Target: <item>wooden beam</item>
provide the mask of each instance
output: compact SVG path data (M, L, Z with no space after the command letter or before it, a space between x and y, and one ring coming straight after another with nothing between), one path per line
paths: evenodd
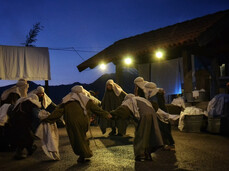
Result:
M116 64L116 76L115 74L116 78L116 83L120 85L122 88L123 86L123 79L122 81L123 77L123 67L121 63L120 62Z
M183 66L184 82L184 93L189 93L193 91L192 80L192 70L191 55L187 50L186 50L182 52L183 62Z
M219 62L217 57L212 57L211 60L211 73L212 71L211 76L212 76L211 79L211 88L210 97L212 98L219 93L219 81L220 71Z

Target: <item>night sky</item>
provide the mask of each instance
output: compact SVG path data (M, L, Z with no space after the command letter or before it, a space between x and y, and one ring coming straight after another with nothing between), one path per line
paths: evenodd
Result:
M92 70L88 69L80 73L77 69L76 66L105 48L109 46L118 40L181 22L223 10L229 9L229 0L138 0L117 0L113 1L109 0L35 0L0 0L0 19L1 23L0 30L0 45L21 46L25 41L29 31L35 23L40 22L44 28L37 37L37 41L34 45L38 47L48 47L50 55L51 65L51 76L50 85L69 84L74 82L91 83L104 73L111 73L115 72L114 64L110 64L107 70L103 72L96 68ZM8 81L0 80L0 87L17 81ZM61 49L74 47L78 53L74 51L58 50L51 50L52 49ZM39 81L38 84L44 84L44 81Z

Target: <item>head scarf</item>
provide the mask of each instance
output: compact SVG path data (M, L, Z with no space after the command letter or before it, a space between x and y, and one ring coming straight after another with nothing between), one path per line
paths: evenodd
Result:
M127 106L129 109L138 120L140 119L140 115L138 106L137 105L137 100L141 101L147 105L148 106L152 108L152 107L151 103L147 100L141 97L136 96L132 94L128 94L127 96L126 94L124 101L123 100L122 105Z
M21 94L18 87L16 86L12 86L12 87L4 91L1 96L1 100L6 100L8 97L10 93L15 93L19 95L20 97L21 95Z
M155 83L151 82L148 82L144 85L145 89L144 87L145 98L148 99L153 96L154 96L158 93L159 89Z
M39 94L45 93L45 89L41 86L38 86L36 90L37 90L37 93L41 93Z
M148 82L144 80L143 77L137 77L134 81L135 86L136 85L144 91L144 85Z
M111 85L112 86L112 90L113 90L116 96L118 96L122 93L120 92L124 92L125 93L121 87L111 79L109 79L106 83L106 88L107 86L107 85Z
M83 94L88 97L92 100L94 104L98 105L101 104L101 101L97 99L97 98L92 95L91 94L90 92L85 89L81 86L79 86L83 88L82 89L80 88L81 89L80 92L81 90Z
M40 104L39 99L37 95L35 94L30 94L30 95L26 97L22 97L19 99L17 101L14 107L14 109L20 104L23 102L27 101L28 100L34 104L39 108L41 108L41 102Z
M15 86L13 86L10 88L4 91L1 96L1 100L6 100L8 97L10 93L15 93L19 95L21 97L26 97L27 95L27 93L29 85L28 85L26 80L22 79L18 80L18 81Z
M31 91L31 93L30 91L28 95L42 93L44 93L42 104L45 110L52 102L52 101L45 92L45 90L42 86L38 86L37 89Z
M22 97L26 97L27 96L27 92L29 87L29 83L28 85L27 80L23 79L19 79L17 83L16 84L16 85L19 89L21 98Z
M62 99L62 103L66 103L70 101L75 101L75 100L79 102L81 107L83 108L85 116L86 114L87 116L87 113L86 106L89 100L90 100L90 96L89 98L87 92L82 86L76 85L78 86L75 86L71 88L71 92Z

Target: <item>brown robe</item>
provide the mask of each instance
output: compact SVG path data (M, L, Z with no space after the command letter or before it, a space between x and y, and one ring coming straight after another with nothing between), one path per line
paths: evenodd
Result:
M155 151L162 146L163 146L163 142L158 123L157 118L155 111L144 103L144 102L137 100L137 105L139 109L140 119L138 120L134 117L132 112L130 111L128 107L123 105L117 108L117 109L110 112L114 117L119 117L123 119L132 118L135 120L136 124L135 137L133 145L134 147L134 153L136 157L139 156L144 155L146 152L150 154L151 153Z
M89 145L89 141L86 135L87 132L89 127L89 120L91 113L107 118L107 117L109 113L103 110L92 102L93 101L89 100L86 106L87 112L86 116L83 109L78 101L70 101L64 104L62 104L54 110L50 116L43 121L48 122L53 122L60 118L63 114L63 116L66 126L67 131L72 148L75 154L80 156L86 158L92 157L92 152L90 149Z

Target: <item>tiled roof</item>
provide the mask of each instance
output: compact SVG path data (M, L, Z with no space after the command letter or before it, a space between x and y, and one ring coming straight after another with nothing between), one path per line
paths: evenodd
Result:
M225 10L227 11L223 11L190 20L155 30L124 39L121 39L89 59L77 66L79 71L82 71L88 67L93 68L98 65L98 62L102 60L106 62L111 62L121 57L125 54L134 54L138 53L142 51L152 51L158 48L174 48L186 45L187 46L195 45L202 46L206 44L212 40L214 36L205 36L210 30L218 25L222 26L222 20L226 20L227 25L229 22L229 10Z

